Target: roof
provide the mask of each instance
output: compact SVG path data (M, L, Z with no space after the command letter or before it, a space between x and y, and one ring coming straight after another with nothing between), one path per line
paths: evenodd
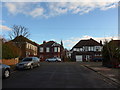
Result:
M38 44L25 37L21 35L12 40L10 41L17 42L27 42L32 44L38 46Z
M55 45L56 46L62 46L54 41L49 41L47 42L46 42L38 46L45 47L51 47Z
M102 46L102 44L98 42L91 38L86 40L81 40L72 48L77 48L85 46Z
M119 46L120 46L120 40L113 40L109 42L112 43L113 43Z

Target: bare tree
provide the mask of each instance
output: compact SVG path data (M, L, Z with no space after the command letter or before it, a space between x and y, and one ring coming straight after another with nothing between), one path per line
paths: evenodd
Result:
M17 37L21 35L25 37L28 37L30 34L28 30L29 29L25 27L20 25L13 25L12 30L9 34L10 39L15 39L13 38Z

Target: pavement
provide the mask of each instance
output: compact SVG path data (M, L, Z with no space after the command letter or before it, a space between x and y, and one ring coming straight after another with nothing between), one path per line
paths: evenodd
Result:
M102 75L107 78L111 80L120 85L120 69L111 68L105 67L102 66L102 62L83 62L79 63L90 69L100 74L101 75Z
M111 82L101 75L88 68L81 64L77 62L41 62L40 67L37 67L31 70L27 70L15 71L15 72L11 74L11 77L7 79L3 79L2 82L2 86L3 90L7 88L8 89L15 88L13 89L22 88L104 88L108 89L112 88L117 89L118 87L119 86L115 83Z

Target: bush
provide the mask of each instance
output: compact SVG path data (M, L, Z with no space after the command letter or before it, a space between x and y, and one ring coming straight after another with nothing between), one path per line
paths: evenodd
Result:
M19 57L21 52L20 53L20 49L15 46L12 42L6 42L8 43L3 43L2 46L2 59L9 59Z
M103 65L108 65L112 64L117 63L119 62L120 64L120 47L116 42L115 44L113 40L109 41L111 42L106 41L103 47L102 53L103 59Z

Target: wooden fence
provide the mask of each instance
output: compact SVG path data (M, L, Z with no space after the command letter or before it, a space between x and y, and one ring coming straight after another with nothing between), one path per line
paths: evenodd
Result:
M0 60L1 63L2 61L2 64L10 65L14 65L18 63L19 61L19 59L17 58L13 59L4 59Z

